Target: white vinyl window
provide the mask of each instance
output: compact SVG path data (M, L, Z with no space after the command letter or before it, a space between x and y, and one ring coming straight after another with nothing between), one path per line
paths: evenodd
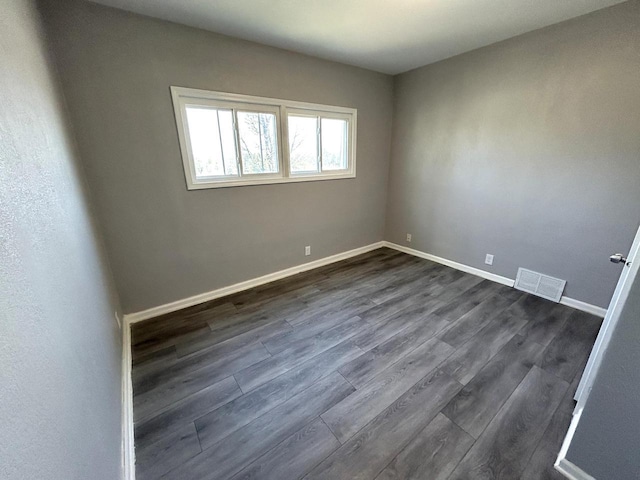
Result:
M208 91L171 87L175 115L188 189L196 189L347 178L355 178L356 117L357 113L355 109Z
M289 108L287 112L288 118L289 159L291 175L326 174L348 171L349 167L349 115L343 115L321 112L300 111Z

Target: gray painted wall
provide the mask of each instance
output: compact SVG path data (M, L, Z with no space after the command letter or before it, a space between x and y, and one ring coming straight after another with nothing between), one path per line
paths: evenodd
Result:
M92 4L73 1L45 2L47 22L52 37L64 88L86 170L93 193L124 310L129 313L173 301L382 240L383 234L390 146L393 84L392 77ZM169 89L173 85L353 107L358 109L357 179L191 191L186 188ZM312 246L312 256L304 257L304 245Z
M640 336L640 276L636 278L630 289L630 295L614 332L584 409L567 455L568 459L598 480L640 479L640 350L638 343Z
M0 13L0 138L0 358L0 478L21 480L42 479L118 479L121 473L121 349L120 332L114 317L117 302L110 286L110 278L87 207L70 132L52 70L47 62L37 12L30 0L12 0L3 3Z
M620 273L608 263L609 254L628 251L640 220L640 134L640 27L640 2L634 0L462 55L395 77L394 127L385 239L404 245L406 232L414 234L411 247L514 279L519 265L568 280L565 295L606 308ZM483 265L486 252L496 255L493 267Z

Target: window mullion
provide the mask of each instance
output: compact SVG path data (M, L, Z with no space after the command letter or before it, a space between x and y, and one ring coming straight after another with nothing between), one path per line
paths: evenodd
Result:
M322 137L321 126L322 122L321 121L321 117L317 117L317 135L318 153L319 173L323 173L322 158Z
M257 112L258 126L259 139L261 158L261 164L262 172L264 172L264 155L263 146L262 131L262 127L261 114Z
M227 175L224 149L222 141L222 135L221 131L220 124L219 110L216 109L216 114L218 130L219 138L220 150L222 159L223 173L225 176Z
M281 146L282 156L281 160L282 170L282 176L287 178L291 177L290 155L289 132L288 113L285 105L280 105L278 124L280 133L279 138L279 146Z
M237 111L235 108L232 110L233 114L233 122L234 134L236 146L236 160L238 168L239 178L244 176L242 165L242 157L240 141L238 122L237 115Z

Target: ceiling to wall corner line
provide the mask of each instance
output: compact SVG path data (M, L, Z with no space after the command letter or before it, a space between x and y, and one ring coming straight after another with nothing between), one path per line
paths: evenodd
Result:
M389 74L397 74L531 31L620 3L625 0L332 0L91 0L94 2L239 38Z

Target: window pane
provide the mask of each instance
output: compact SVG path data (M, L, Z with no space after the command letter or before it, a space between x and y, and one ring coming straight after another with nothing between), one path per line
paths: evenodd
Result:
M233 123L233 112L230 110L218 110L218 115L222 148L224 155L224 159L225 171L227 175L238 175L237 155L235 133Z
M315 172L319 172L318 137L318 121L317 117L296 116L290 115L288 119L289 148L290 156L290 168L292 173Z
M341 170L345 170L348 168L347 161L347 128L348 124L347 120L323 118L321 120L322 162L322 171Z
M186 106L189 139L193 156L196 178L215 176L232 176L237 174L235 141L233 135L232 114L231 110L219 110L210 108Z
M276 124L276 118L275 114L267 113L237 112L243 173L250 174L273 173L277 173L279 169L278 162Z

